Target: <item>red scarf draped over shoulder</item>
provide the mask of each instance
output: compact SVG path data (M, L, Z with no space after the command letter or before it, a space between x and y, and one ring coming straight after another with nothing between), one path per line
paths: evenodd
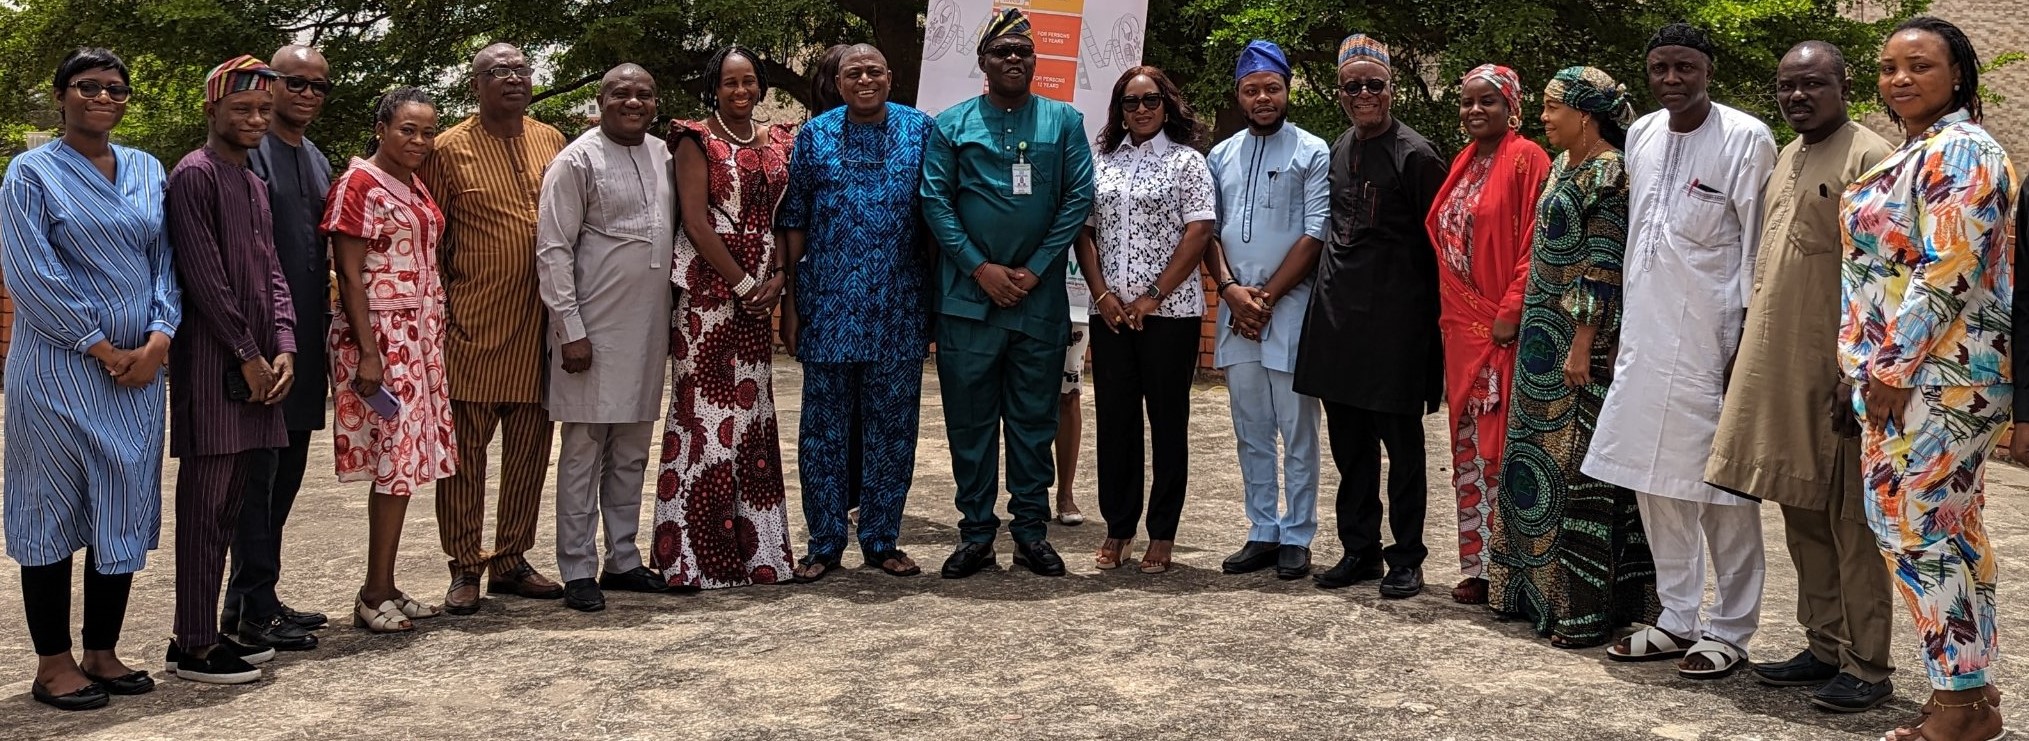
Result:
M1537 203L1552 165L1549 156L1534 142L1511 130L1497 148L1473 213L1469 282L1445 264L1438 215L1454 188L1459 188L1478 147L1470 146L1456 157L1425 221L1437 259L1442 312L1440 320L1445 358L1446 397L1454 421L1463 413L1481 418L1499 428L1479 436L1484 459L1497 462L1505 435L1505 412L1514 362L1514 346L1495 346L1490 333L1496 319L1518 323L1522 312Z

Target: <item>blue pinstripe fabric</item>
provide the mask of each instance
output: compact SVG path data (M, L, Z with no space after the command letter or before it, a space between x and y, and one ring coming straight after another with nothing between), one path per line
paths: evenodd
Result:
M8 555L27 567L57 563L85 546L93 547L102 574L138 572L159 537L165 397L161 379L142 390L117 386L85 351L103 339L121 348L139 347L151 330L173 334L181 319L180 297L163 228L164 171L158 161L137 150L116 147L117 181L108 181L81 155L58 140L13 159L0 188L0 264L16 307L14 340L6 364L4 520Z

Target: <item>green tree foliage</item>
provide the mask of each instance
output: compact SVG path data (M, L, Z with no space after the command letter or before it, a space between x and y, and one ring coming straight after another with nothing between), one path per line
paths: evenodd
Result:
M239 52L264 55L292 38L314 41L332 62L337 91L312 133L335 158L356 154L368 134L371 102L383 89L402 84L422 85L439 95L447 117L469 111L470 93L463 71L474 51L495 40L513 41L537 57L544 68L536 114L575 132L583 122L569 120L589 99L598 76L615 62L632 61L647 67L664 87L663 112L674 117L702 114L703 65L714 48L731 40L758 50L781 100L807 101L809 84L800 71L830 44L868 40L887 51L896 73L896 100L912 103L920 68L923 0L565 0L535 3L494 0L0 0L0 81L14 93L0 99L0 153L16 149L24 131L57 126L49 99L50 71L65 52L79 44L107 46L131 61L138 93L118 138L171 161L203 141L200 86L206 69ZM1172 72L1205 117L1224 133L1242 122L1232 99L1230 70L1239 50L1252 38L1274 39L1287 49L1301 79L1293 96L1293 120L1328 139L1346 127L1331 92L1336 44L1350 30L1364 31L1391 44L1398 71L1397 115L1448 148L1459 147L1454 80L1477 63L1500 62L1518 69L1531 96L1524 117L1533 131L1540 89L1556 69L1578 63L1604 67L1650 107L1641 67L1646 40L1654 28L1676 19L1708 27L1722 47L1713 91L1720 100L1772 118L1772 81L1777 58L1796 41L1821 38L1844 47L1854 64L1862 100L1871 100L1871 60L1887 27L1927 6L1927 0L1892 0L1872 22L1849 18L1853 0L1473 0L1349 3L1342 0L1150 0L1145 59Z

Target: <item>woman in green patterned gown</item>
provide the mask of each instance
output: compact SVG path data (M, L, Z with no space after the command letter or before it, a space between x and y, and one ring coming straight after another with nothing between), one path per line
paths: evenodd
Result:
M1622 260L1627 237L1628 191L1620 150L1633 115L1624 88L1598 69L1574 66L1558 73L1546 90L1543 120L1550 143L1560 151L1537 209L1531 268L1521 325L1500 491L1491 522L1490 606L1499 613L1528 619L1559 648L1602 646L1622 626L1652 619L1658 611L1652 562L1633 492L1588 478L1579 471L1611 378L1620 325Z

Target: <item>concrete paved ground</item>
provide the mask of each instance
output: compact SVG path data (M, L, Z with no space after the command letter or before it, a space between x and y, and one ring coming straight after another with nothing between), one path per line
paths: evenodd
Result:
M283 655L258 685L216 688L162 677L159 691L88 713L58 714L27 697L33 663L18 605L18 570L0 567L0 739L412 738L483 739L669 738L680 739L1034 738L1691 739L1870 739L1915 708L1925 686L1906 618L1899 617L1899 696L1892 709L1853 717L1826 714L1804 705L1805 691L1763 689L1744 676L1713 682L1681 680L1663 664L1611 664L1600 650L1562 651L1479 608L1452 603L1454 526L1439 415L1428 418L1432 503L1428 526L1430 592L1408 601L1382 601L1369 583L1333 593L1263 575L1220 575L1218 562L1245 537L1240 488L1223 386L1202 386L1194 392L1192 481L1173 574L1098 573L1089 557L1104 532L1097 521L1089 402L1078 490L1092 523L1051 532L1073 569L1065 579L995 571L954 583L933 575L955 538L950 476L934 374L926 374L922 440L902 544L933 574L902 580L856 565L814 586L756 587L692 596L610 595L608 611L585 616L551 602L490 598L477 616L433 619L408 636L372 636L350 628L346 615L364 568L365 512L361 489L333 482L328 437L321 436L287 538L282 595L295 606L330 612L334 619L317 652ZM159 671L173 609L173 550L162 550L138 577L121 652L133 662ZM1795 584L1772 507L1763 517L1771 558L1758 659L1785 658L1803 645L1793 619ZM398 573L406 591L436 603L446 585L430 501L412 505ZM2005 563L2027 546L2024 470L2003 467L1990 473L1989 522ZM775 379L791 470L801 382L795 363L780 359ZM2029 610L2004 568L2003 645L2022 646ZM1327 566L1338 557L1328 464L1316 559ZM554 575L551 506L530 560ZM802 550L800 509L791 508L797 551Z

